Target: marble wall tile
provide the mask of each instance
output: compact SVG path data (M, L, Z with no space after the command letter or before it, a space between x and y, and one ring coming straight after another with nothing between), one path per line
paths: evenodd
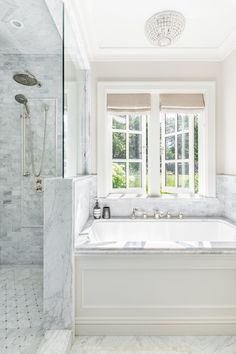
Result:
M177 216L181 211L184 216L201 216L205 217L216 216L220 216L222 213L222 209L221 204L217 198L201 198L197 199L187 198L172 199L164 198L134 198L104 199L100 198L99 201L101 207L105 206L110 206L112 216L120 217L121 216L128 216L132 214L133 208L144 209L148 214L153 215L153 210L158 210L167 213L168 210L173 216Z
M174 198L169 197L159 198L131 198L123 197L119 198L111 197L98 199L102 208L105 205L110 206L112 216L126 216L131 215L133 208L139 208L151 212L155 209L161 210L164 212L168 211L174 215L178 214L180 210L185 216L224 216L236 221L236 176L220 175L216 176L217 187L216 198ZM90 213L92 216L92 209L94 204L94 200L90 199ZM94 190L93 195L96 195L96 177L93 181Z
M222 205L223 212L223 216L224 216L233 220L236 221L236 176L230 175L218 175L217 178L217 195Z
M90 215L90 208L91 202L93 205L93 201L95 198L96 194L96 190L95 186L96 182L96 177L94 176L86 176L74 179L73 183L74 187L74 205L75 211L74 209L75 230L75 234L78 235L87 221Z
M62 81L62 72L61 55L46 55L0 54L0 62L1 82L5 82L0 89L0 152L0 241L1 255L0 262L12 264L16 263L31 263L42 262L43 220L43 195L34 192L34 178L22 176L22 161L21 150L22 144L21 121L20 116L23 107L15 101L14 95L21 93L27 97L31 111L34 136L36 163L40 154L44 119L41 109L44 103L50 104L46 145L46 155L43 173L44 177L55 176L60 176L62 172ZM13 74L27 69L34 74L42 84L42 88L34 87L29 87L17 84L12 78ZM26 152L29 164L29 146ZM35 234L35 226L39 228ZM40 241L34 242L38 236Z

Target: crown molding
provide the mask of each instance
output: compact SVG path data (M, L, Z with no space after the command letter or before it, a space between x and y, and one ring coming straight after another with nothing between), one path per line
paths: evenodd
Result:
M203 61L220 62L226 59L229 54L236 48L236 26L235 28L218 47L180 47L176 46L163 48L149 46L145 47L106 47L100 46L98 41L94 37L92 31L92 26L89 20L81 14L92 13L91 4L89 1L85 2L80 1L66 0L66 2L71 3L71 16L75 18L75 32L81 39L86 49L88 61L93 62L103 62L126 61L137 61L135 62L144 61Z

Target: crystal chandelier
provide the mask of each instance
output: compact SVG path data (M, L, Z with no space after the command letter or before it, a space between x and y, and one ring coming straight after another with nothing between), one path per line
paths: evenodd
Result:
M157 13L152 16L146 21L145 28L145 33L148 39L153 45L162 47L171 45L178 40L184 29L185 25L185 18L180 12L174 11L164 11Z

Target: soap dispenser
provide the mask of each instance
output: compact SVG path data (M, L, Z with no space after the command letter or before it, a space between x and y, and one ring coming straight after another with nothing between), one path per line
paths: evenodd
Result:
M101 209L99 205L98 199L96 199L95 205L93 209L93 213L94 219L100 219L101 217Z

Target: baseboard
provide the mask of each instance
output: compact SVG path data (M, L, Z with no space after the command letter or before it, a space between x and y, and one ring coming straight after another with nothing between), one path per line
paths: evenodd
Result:
M216 335L236 335L236 318L222 319L185 319L159 320L154 320L150 321L134 318L127 321L108 319L81 319L77 318L75 324L75 334L78 335L148 335L203 335L207 336Z

